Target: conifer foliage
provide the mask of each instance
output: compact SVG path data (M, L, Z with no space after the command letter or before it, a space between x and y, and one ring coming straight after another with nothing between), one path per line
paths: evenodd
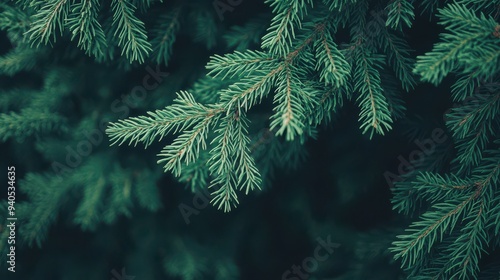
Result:
M481 260L491 251L497 249L500 231L498 226L500 209L498 205L500 176L500 94L499 90L500 50L500 25L498 21L499 1L460 1L446 6L438 11L439 22L446 30L430 52L418 57L414 71L422 80L436 84L441 83L444 78L453 74L456 78L452 88L453 100L462 103L449 111L446 117L446 124L453 137L456 153L446 174L431 172L421 172L407 178L395 187L394 208L401 212L413 209L421 202L428 206L418 219L393 243L392 249L412 276L424 279L435 277L446 279L477 279L481 270ZM497 272L500 265L496 263Z
M166 171L172 171L175 176L182 176L184 166L194 164L201 157L199 153L209 153L208 165L214 205L227 211L238 204L238 191L244 190L245 194L252 190L260 189L263 181L261 174L269 172L260 169L251 153L248 128L253 116L251 110L263 103L272 102L273 108L269 118L268 129L278 137L276 141L302 143L309 138L314 137L318 126L328 121L331 115L347 101L352 99L359 107L359 121L362 132L371 136L386 133L404 109L399 94L387 94L386 91L398 92L411 89L415 83L410 67L412 60L407 42L396 35L398 31L387 27L369 14L369 2L356 0L352 4L318 3L311 1L291 0L287 1L268 1L274 15L267 30L262 37L261 50L236 51L222 55L213 55L207 65L208 77L223 81L228 81L228 85L214 92L213 103L204 105L187 92L180 93L176 104L142 117L134 117L111 124L106 132L114 142L120 144L124 142L150 144L153 140L161 139L168 133L176 133L180 135L160 153L158 163L163 163ZM334 41L339 29L346 29L349 34L349 43L341 47ZM381 76L384 71L389 71L395 79L399 79L400 84L382 84ZM376 31L365 28L369 24L374 25Z
M1 78L31 75L28 83L9 82L0 96L0 138L1 142L16 141L27 156L39 157L49 168L29 162L30 172L19 182L26 201L19 202L20 240L25 244L42 246L52 225L60 217L84 230L94 231L100 223L113 224L122 216L130 217L135 206L155 212L163 206L157 185L160 167L196 194L209 192L211 204L226 213L238 207L242 196L268 188L276 169L292 169L305 158L305 142L315 140L324 127L331 125L337 113L355 114L360 133L371 139L388 134L407 111L404 101L421 82L448 88L450 100L459 103L445 114L446 128L452 138L453 158L440 168L426 169L404 175L392 190L394 211L412 215L408 228L396 237L389 249L409 279L487 279L500 269L500 262L487 256L499 249L500 239L500 0L415 1L409 0L264 0L269 11L249 19L241 25L226 26L227 22L219 21L211 1L121 0L14 0L0 2L0 30L6 34L10 44L0 58ZM217 279L238 279L239 272L234 260L205 257L213 253L198 249L194 240L179 233L165 242L165 237L151 236L169 248L178 248L184 254L175 256L162 252L164 270L167 275L184 279L199 279L210 273ZM140 67L171 66L177 40L189 40L193 45L175 66L172 81L148 92L148 106L127 104L125 113L117 117L114 105L123 101L121 82ZM421 14L443 27L438 41L424 54L415 56L406 35ZM122 154L124 144L157 150L157 165L143 157L137 161L138 149L127 149L133 156ZM197 53L211 53L201 76L194 74L189 59L200 60ZM0 262L4 262L8 234L0 231ZM152 248L141 248L142 254L151 256ZM99 145L108 139L113 147ZM100 120L112 120L107 127ZM89 143L85 151L81 139ZM442 154L436 147L434 157Z

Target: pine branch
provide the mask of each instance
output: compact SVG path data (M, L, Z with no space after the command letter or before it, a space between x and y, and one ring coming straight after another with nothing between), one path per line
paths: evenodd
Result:
M241 79L241 81L237 82L220 92L220 100L225 104L225 108L229 111L236 106L241 106L246 111L264 98L269 92L272 85L274 84L277 77L284 69L284 65L281 63L272 65L271 69L267 69L263 71L256 71L255 74L250 77Z
M74 222L80 225L83 230L91 230L95 229L96 225L99 220L102 210L103 202L105 191L107 186L106 181L102 175L95 178L97 174L88 174L91 175L88 179L88 181L92 181L92 183L85 186L83 193L83 197L78 208L75 213Z
M227 88L232 84L236 83L237 79L228 79L214 78L209 76L205 76L197 80L192 87L191 91L198 101L203 104L210 104L219 103L220 93L222 90Z
M415 273L422 272L434 277L441 275L448 278L467 279L471 276L476 277L479 272L479 261L491 239L486 229L492 226L487 224L495 219L490 209L495 201L496 186L500 180L500 154L498 150L488 150L481 164L473 170L472 176L467 180L463 180L453 175L449 177L442 177L436 174L424 173L410 190L424 196L420 198L431 200L432 210L426 212L419 221L413 222L407 234L398 236L399 241L393 242L394 247L390 249L396 253L396 258L402 258L402 265L408 268L412 267L416 268ZM433 258L432 264L427 264L426 255L433 251L434 246L438 246L439 256ZM441 189L449 189L447 193L442 193ZM440 246L436 244L441 241L445 242ZM454 240L449 245L446 240ZM444 241L445 235L451 235ZM442 194L436 195L436 190ZM434 189L433 185L438 188Z
M250 154L250 139L247 134L248 121L243 112L236 111L235 114L230 114L223 118L217 132L219 135L215 137L213 141L216 145L210 152L212 155L208 161L210 173L214 178L210 184L210 188L219 187L212 194L213 198L210 202L220 209L224 206L224 212L228 212L239 203L235 189L239 187L240 190L245 189L245 195L257 188L260 189L262 181L254 160Z
M414 88L416 84L415 78L412 72L412 68L416 62L410 55L411 50L407 42L403 38L399 37L394 34L383 28L382 35L380 38L380 43L384 52L387 56L388 62L392 67L395 73L397 78L401 81L402 86L404 90L408 91Z
M240 190L245 189L246 196L250 191L254 191L256 188L259 189L262 182L260 175L255 163L254 159L251 155L249 146L250 142L250 138L248 136L248 124L249 122L245 115L239 114L235 120L235 133L233 143L234 143L233 152L234 154L233 159L235 163L234 166L236 166L235 173L237 180L237 185L240 186Z
M0 73L4 75L12 76L22 71L28 71L34 68L41 54L44 54L41 51L28 48L23 48L19 47L12 50L6 54L0 57Z
M32 6L36 6L40 5L40 8L33 17L32 24L27 33L32 44L33 45L38 46L41 44L48 44L51 38L55 41L56 32L57 28L62 35L64 28L64 23L67 19L72 1L66 0L49 0L47 1L35 1L29 5Z
M151 43L153 47L153 58L157 64L163 64L167 65L170 58L172 54L172 48L175 41L177 33L178 33L181 26L180 23L180 19L182 10L181 7L176 7L171 11L160 17L156 25L156 27L152 32L152 39Z
M471 62L471 53L480 51L480 56L485 55L489 66L485 68L486 73L481 74L493 74L489 71L497 69L493 64L498 57L494 54L498 47L490 47L490 45L498 44L496 39L492 38L492 34L498 24L491 18L487 18L483 15L478 17L463 5L451 4L444 9L440 10L440 24L445 25L450 33L445 33L441 36L443 41L435 45L432 51L423 56L418 56L418 60L414 72L422 76L422 80L437 84L448 74L459 67L463 67ZM468 66L468 71L473 71L479 66ZM471 65L480 65L480 61L474 61Z
M162 203L160 199L160 193L156 183L158 175L145 168L145 169L135 174L135 186L133 189L133 193L137 200L139 205L151 211L157 211L162 207Z
M333 11L335 10L339 10L339 11L350 5L354 4L359 1L357 0L323 0L323 3L328 6L329 10Z
M496 118L500 111L500 93L492 95L478 95L475 99L460 107L454 108L451 111L448 115L447 125L453 133L453 136L459 139L462 139L470 135L478 132L483 127L487 128L488 130L495 127Z
M231 28L223 37L226 42L227 46L231 49L235 49L238 51L242 51L246 50L255 45L259 45L261 37L265 34L268 23L270 19L270 15L266 14L262 14L250 20L242 26L232 26Z
M301 21L307 13L307 9L308 5L312 5L312 0L287 0L284 1L275 2L267 1L271 6L275 15L268 30L267 34L262 37L262 49L269 50L269 53L282 57L289 53L292 45L292 41L295 37L295 29L301 27Z
M110 224L116 221L117 217L121 215L128 217L132 216L131 208L133 204L132 199L132 190L138 187L133 184L132 177L122 175L129 173L131 170L125 170L116 165L109 175L107 182L110 186L110 198L106 201L104 210L100 217L105 223ZM154 189L144 189L147 193L144 195L155 195ZM150 206L141 204L144 208L152 210L155 209ZM139 185L144 184L142 181ZM98 185L99 181L95 184ZM155 203L155 200L151 201Z
M271 130L277 129L276 135L280 135L285 134L285 138L290 141L303 134L306 124L306 118L317 104L316 100L314 98L315 93L303 88L304 88L296 73L299 71L291 65L287 65L283 74L279 76L277 83L277 92L274 98L273 103L277 104L274 109L275 113L271 118Z
M74 4L71 8L71 12L66 22L72 35L71 40L73 40L78 36L78 46L84 50L86 54L90 55L91 54L99 60L105 59L107 44L104 32L100 24L97 19L99 10L99 1L95 0L83 0L82 2Z
M113 25L115 29L113 36L118 39L118 46L122 48L122 52L130 62L134 61L138 61L139 63L143 63L152 50L151 45L147 40L147 37L144 23L134 15L136 8L133 4L125 0L113 0L111 5L113 12Z
M232 147L232 137L234 137L234 115L227 115L221 122L219 128L215 131L218 135L214 138L213 142L218 144L211 150L212 156L209 160L209 165L210 175L214 177L209 187L210 188L218 187L219 188L212 192L213 197L211 203L220 209L224 206L224 212L228 212L239 203L237 195L235 191L236 182L237 178L234 172L234 161L230 159L234 151Z
M156 162L159 163L165 163L164 168L165 171L172 171L176 177L181 175L181 163L189 164L195 162L201 150L205 150L207 148L206 139L208 135L209 129L217 119L214 115L210 115L198 123L190 130L185 130L181 135L177 137L171 145L167 145L158 155L161 159Z
M472 194L466 193L460 195L453 199L446 202L438 203L434 204L432 210L425 213L421 216L419 221L413 222L408 230L408 234L397 236L401 241L394 241L391 250L396 253L395 258L402 258L402 266L411 267L424 258L425 255L436 242L442 241L443 237L443 233L453 231L453 230L463 215L470 212L471 204L477 193L473 192Z
M197 5L195 9L190 16L190 22L194 22L195 27L192 36L194 41L197 42L203 43L207 49L211 49L215 47L218 39L219 33L218 35L219 29L213 13L208 12L207 8L202 5Z
M210 157L210 150L201 150L197 162L190 164L182 164L182 172L178 182L185 183L192 193L197 193L206 189L209 181L209 168L208 161Z
M259 51L250 51L242 52L236 51L231 54L227 54L223 56L217 55L212 56L206 66L206 69L209 70L208 75L216 78L220 78L223 80L229 78L229 79L237 77L240 78L252 75L257 70L261 71L269 68L275 65L276 59L274 59L267 53Z
M488 242L488 237L485 228L485 212L487 212L485 198L482 198L474 203L474 204L471 208L471 213L473 216L468 218L468 221L461 231L461 234L451 246L446 249L443 253L449 255L452 265L447 269L452 271L457 270L451 277L453 279L470 279L470 277L477 278L479 271L479 262L483 253L485 253Z
M360 60L355 66L354 71L354 89L360 93L356 100L358 103L361 110L359 116L359 121L362 123L360 128L361 128L363 134L369 131L371 139L375 132L383 135L386 131L390 130L392 121L391 116L386 98L383 94L380 77L378 70L383 62L383 58L379 56L371 56L366 50L360 49L358 52L358 56Z
M67 129L65 125L65 118L51 112L45 111L39 111L30 109L26 109L18 113L11 112L10 114L0 114L0 138L3 142L10 138L23 139L26 137L36 134L44 134L52 131L59 130L63 131Z
M408 27L412 27L412 22L415 17L413 9L414 9L413 4L411 0L392 0L388 5L386 9L388 10L388 17L386 21L386 26L396 30L402 30L404 23Z
M52 223L54 223L58 215L59 210L67 199L67 194L71 185L58 179L57 177L50 177L41 175L29 174L25 177L23 184L23 191L33 198L34 201L19 207L18 216L25 217L25 221L19 232L20 238L30 246L35 242L40 248L42 242L47 236L48 229Z
M453 174L441 176L441 175L428 172L421 172L414 178L397 183L398 188L394 190L395 194L393 200L393 208L399 212L404 212L408 215L408 209L414 209L414 205L420 205L425 202L427 202L432 205L441 201L445 201L447 197L457 194L470 187L470 182L460 178Z
M17 7L11 6L0 2L0 30L6 30L9 38L13 44L22 44L26 43L26 38L24 34L31 24L29 15L24 11Z
M334 85L337 87L342 87L346 82L350 73L350 66L345 59L342 53L338 49L329 30L326 30L320 33L320 40L315 41L316 59L317 60L316 69L320 71L320 81L324 82L327 85Z
M207 118L211 118L221 112L221 109L213 106L205 106L196 102L191 94L181 91L178 95L177 99L174 100L174 104L163 110L158 110L155 112L149 112L150 117L143 116L130 118L125 120L120 120L115 123L111 123L106 130L106 132L110 138L112 145L116 144L120 145L129 140L129 146L134 142L134 146L141 142L147 147L157 138L160 140L167 134L171 132L175 133L193 126L197 123Z
M463 101L468 97L472 96L479 85L479 80L475 74L473 73L469 74L464 74L460 75L460 76L453 85L451 89L452 97L453 101L459 101L457 102Z

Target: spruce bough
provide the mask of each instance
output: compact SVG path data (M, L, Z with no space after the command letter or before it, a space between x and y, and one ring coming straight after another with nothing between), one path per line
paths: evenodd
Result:
M448 89L450 100L458 103L445 114L446 129L452 137L450 154L441 146L414 172L404 175L392 190L394 211L413 215L407 229L396 237L389 249L410 279L492 279L500 269L500 263L492 256L500 243L500 195L498 187L500 175L500 29L498 0L417 1L405 0L297 0L265 1L271 10L221 34L223 24L206 12L213 7L205 1L159 1L115 0L111 1L21 0L0 3L0 29L6 33L12 48L0 57L0 74L10 77L27 72L36 74L37 89L15 88L2 94L1 141L36 139L36 151L54 163L62 158L55 136L75 144L97 118L107 113L86 103L80 109L87 118L75 124L62 108L61 102L82 94L85 82L58 61L78 61L83 69L89 60L125 72L147 63L168 65L175 56L174 45L179 36L185 35L213 54L206 65L206 74L190 84L188 89L175 86L176 96L172 103L159 100L155 109L144 115L113 121L105 131L112 143L149 146L157 142L171 141L158 152L158 164L196 192L207 189L211 190L211 204L227 213L238 205L240 195L267 188L276 168L292 168L303 159L305 142L316 137L350 103L357 107L359 132L371 138L387 134L400 119L406 120L404 99L422 82ZM54 172L30 173L22 181L28 201L20 204L19 214L24 222L20 235L24 242L41 246L50 226L67 204L67 198L77 192L81 197L70 219L84 230L93 230L99 222L112 223L121 215L130 216L133 203L154 211L162 206L150 168L135 168L132 172L112 159L115 152L100 149L91 159L69 170L52 170L63 174L66 184L55 179ZM444 27L439 38L425 54L415 56L405 34L416 27L416 18L422 15ZM110 102L107 94L113 83L109 81L95 96L104 102ZM197 270L190 274L170 268L171 275L190 279L200 276ZM274 135L264 140L255 136L259 130ZM223 51L214 47L223 41L228 48ZM77 126L76 132L69 129L69 124ZM6 245L4 234L0 239Z

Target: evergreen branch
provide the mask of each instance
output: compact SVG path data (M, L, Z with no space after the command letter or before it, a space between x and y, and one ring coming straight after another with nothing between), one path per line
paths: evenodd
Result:
M490 240L486 230L486 222L491 219L486 215L491 213L489 203L493 198L496 186L500 180L500 154L498 150L489 150L486 157L480 166L474 169L473 174L469 181L464 181L455 177L442 177L428 173L424 179L462 191L453 195L446 195L439 198L446 202L436 203L431 207L435 210L424 213L420 221L414 222L407 231L413 232L397 237L401 240L393 242L394 247L390 249L396 253L396 258L402 257L404 266L409 267L425 263L424 254L429 253L436 242L442 241L445 233L452 235L453 242L442 247L441 258L432 264L436 269L426 269L433 272L432 276L453 274L449 278L467 279L471 275L476 275L479 271L479 260ZM458 233L454 228L459 223L463 223L468 220ZM422 182L414 182L419 186Z
M234 153L233 159L235 162L234 166L236 166L235 172L235 176L237 179L237 185L240 186L240 190L245 189L245 195L257 188L260 190L262 181L254 159L251 155L249 146L250 142L247 129L248 127L248 120L244 114L239 113L235 120L235 133L233 141L234 145L233 149Z
M358 103L361 110L359 115L360 127L363 133L370 131L370 139L375 132L383 135L387 130L391 129L391 125L392 121L391 116L386 98L383 94L383 90L381 84L380 75L377 68L381 68L382 58L377 56L370 56L365 49L359 48L358 50L358 54L360 61L355 65L354 72L354 89L360 93L356 100Z
M231 49L235 49L238 51L243 51L249 49L254 45L258 45L262 36L263 36L266 31L267 26L271 16L266 13L258 16L256 18L252 19L246 23L242 26L232 26L231 28L223 37L226 42L227 46Z
M122 48L122 56L124 53L130 62L138 60L137 61L142 64L152 50L151 45L147 40L147 37L144 23L134 15L136 8L132 3L124 0L113 0L111 5L113 12L113 25L115 29L113 36L118 36L118 46Z
M246 111L253 106L260 100L268 94L277 76L283 71L284 67L283 63L274 66L272 70L268 71L257 71L250 77L244 78L239 82L237 82L226 89L221 91L220 96L221 94L220 100L225 104L225 108L229 111L236 105L241 106Z
M485 252L485 247L488 243L488 238L485 229L485 204L484 197L473 204L471 214L476 213L462 229L461 234L451 246L446 249L443 253L449 256L450 260L452 263L447 270L450 271L456 271L451 277L451 279L470 279L470 277L476 278L479 271L479 261L481 258L481 254Z
M271 118L271 130L277 129L276 135L281 135L285 133L287 141L291 141L296 137L303 134L306 123L306 117L311 110L307 107L315 107L317 104L313 97L314 93L301 89L304 87L298 78L296 73L299 71L292 66L293 65L286 64L284 72L278 79L277 84L277 91L273 102L278 104L274 109L275 113Z
M28 71L34 68L40 56L43 52L29 48L23 48L19 47L12 50L6 54L0 57L0 74L12 76L22 71Z
M119 121L115 123L110 123L106 131L113 145L117 143L120 145L129 140L129 146L134 142L134 146L140 142L144 143L147 148L158 136L160 141L166 134L186 129L191 127L202 120L209 119L223 111L215 107L208 107L196 102L191 94L181 91L178 96L174 101L174 104L163 110L158 110L154 112L148 112L149 117L144 116L134 117Z
M453 108L451 112L447 115L448 119L446 123L452 132L453 130L453 136L462 139L469 135L479 131L483 126L489 129L493 127L497 116L500 112L500 93L498 93L490 96L484 95L478 95L477 98L465 105L457 108Z
M398 210L398 212L405 212L407 215L409 209L413 209L415 205L419 205L423 202L427 202L433 204L445 201L449 197L460 193L470 188L472 184L468 181L464 180L453 174L441 176L443 175L427 172L420 172L412 180L405 178L406 180L396 183L396 187L394 190L394 198L392 199L393 209Z
M80 204L75 213L74 222L80 225L83 230L94 229L98 221L99 221L102 210L103 199L105 194L106 186L106 181L102 175L97 178L94 178L96 174L90 174L88 175L95 175L91 176L87 179L95 181L85 186L83 198L80 203Z
M40 111L29 109L23 109L20 113L0 114L0 138L3 142L10 138L22 139L35 134L44 134L56 130L65 130L65 120L62 116L46 111Z
M334 85L337 87L342 87L346 82L350 72L350 66L345 59L342 53L338 49L329 31L320 32L321 36L319 40L315 41L316 59L317 60L316 69L320 71L320 81L324 82L327 85Z
M357 0L323 0L323 3L332 11L336 10L340 11L351 4L352 5L359 1Z
M482 164L474 169L472 175L472 179L478 187L482 189L487 188L488 193L492 190L497 187L500 180L500 150L496 149L496 150L485 150L486 157L482 160ZM496 141L496 144L499 144L499 141Z
M197 193L200 191L205 190L208 184L209 176L209 168L208 161L210 157L210 151L206 150L204 151L200 151L199 157L195 163L189 164L183 164L182 167L183 172L182 172L180 177L178 181L184 183L188 186L192 193Z
M431 247L437 242L443 240L443 233L453 231L461 216L470 212L471 204L479 193L476 191L471 194L460 195L453 199L446 202L437 203L433 205L433 210L427 212L422 215L420 220L412 223L410 227L407 231L412 232L405 235L399 235L398 238L401 241L394 241L391 251L396 252L395 259L402 258L402 266L411 267L421 260L426 252L429 252Z
M221 122L219 128L215 131L217 135L211 143L218 143L211 151L212 156L209 160L209 165L210 175L214 177L210 184L209 188L220 187L212 193L213 198L212 198L211 203L220 209L224 206L224 212L228 212L239 203L237 195L233 186L236 186L237 179L234 171L235 167L232 158L234 151L232 145L232 141L235 134L234 117L232 114L228 114Z
M59 210L62 206L67 198L67 194L72 184L66 183L53 176L52 177L33 174L29 173L22 182L23 186L23 192L27 193L34 201L24 205L19 209L18 213L20 217L27 217L19 231L20 238L30 246L35 242L40 247L43 240L46 238L49 227L57 218Z
M220 92L236 82L236 79L227 79L223 80L220 78L215 78L208 76L204 76L196 81L193 86L191 91L198 101L203 104L211 104L219 102Z
M151 211L156 211L162 207L162 203L160 197L160 193L156 183L158 176L152 172L148 169L145 169L140 172L134 174L135 184L134 183L133 193L137 199L138 203L143 207Z
M212 56L206 66L209 71L208 75L217 78L225 79L229 78L250 76L255 70L263 70L272 66L275 61L268 53L257 51L247 50L249 51L243 52L236 51L232 54L227 54L223 56L217 55Z
M108 204L101 218L106 224L110 224L116 221L120 214L126 217L131 217L132 213L130 209L132 205L131 194L132 185L130 178L119 176L119 178L115 172L110 174L111 194ZM152 209L148 205L143 207L147 209ZM124 173L120 173L121 176Z
M24 11L19 8L15 7L2 3L0 3L0 30L4 30L8 32L9 38L13 43L24 43L26 38L24 34L31 24L29 15Z
M455 60L459 52L474 40L485 36L484 32L483 34L477 34L470 38L450 43L440 43L436 44L431 52L425 54L425 56L418 56L416 66L413 72L421 76L423 81L428 81L436 85L441 82L444 77L457 67L457 63Z
M479 49L474 49L469 52L469 56L463 59L463 63L465 67L464 72L468 73L467 72L476 77L483 78L487 78L492 76L500 72L500 35L499 38L495 41L490 44L485 44ZM500 24L498 29L500 30Z
M408 27L412 27L412 22L415 17L413 9L414 9L412 1L406 0L392 0L388 5L386 9L388 10L388 17L386 21L386 26L396 30L402 30L403 22Z
M153 47L153 55L155 60L157 64L163 64L167 65L170 58L172 54L172 48L175 41L177 33L179 32L180 26L181 7L178 7L160 17L156 25L157 27L152 31L153 37L151 43Z
M49 43L51 36L55 41L55 34L57 28L60 32L62 34L64 27L64 23L69 13L72 1L68 0L49 0L47 1L36 1L36 4L30 4L33 5L40 5L41 7L34 16L32 22L31 26L27 33L32 44L38 46L43 43L44 44Z
M355 45L351 47L355 49L357 45L358 46L362 45L365 43L369 42L371 36L368 36L366 26L367 28L367 18L369 7L369 3L366 1L357 1L355 5L353 5L352 9L349 14L349 32L351 37L351 41Z
M194 25L195 27L193 37L193 41L204 43L207 49L211 49L216 46L217 42L219 29L218 28L214 15L201 5L197 5L195 12L191 13L191 17L190 21L195 23Z
M396 76L401 82L403 89L407 91L414 88L416 84L415 78L412 72L412 68L416 61L410 56L410 48L405 40L389 32L384 28L382 34L380 38L384 53L387 55L389 64L392 66L395 72Z
M483 126L479 130L467 137L463 139L458 139L457 142L456 147L458 151L458 156L452 161L455 163L459 163L459 168L457 172L462 173L468 174L471 168L478 165L482 159L482 153L489 141L489 137L491 133Z
M71 12L66 22L72 35L71 40L74 40L78 35L78 46L84 50L86 54L91 54L99 60L103 60L106 55L107 44L104 32L100 24L97 19L99 8L99 1L95 0L83 0L82 2L74 4L71 8Z
M249 146L250 140L247 134L248 121L243 112L235 111L235 113L229 115L222 119L220 126L216 131L217 135L211 143L218 143L211 151L212 155L208 161L210 174L214 177L209 188L220 187L212 193L213 197L211 203L220 208L224 207L224 212L230 211L232 206L239 204L235 190L238 186L240 190L245 189L245 195L256 188L260 189L261 181L260 175L253 158L250 154L250 150Z
M158 155L161 159L156 162L159 164L165 162L164 169L165 171L172 171L176 177L180 176L182 168L181 163L189 164L196 161L200 152L200 147L202 151L207 148L206 141L208 134L209 127L215 122L217 118L215 114L213 114L208 116L194 126L191 130L184 131L181 135L177 137L171 145L167 145Z
M312 5L312 0L296 0L274 1L265 0L270 3L275 15L267 31L268 33L262 37L262 49L266 50L268 49L271 54L283 57L290 52L290 48L292 45L292 41L295 37L296 29L301 27L301 21L307 13L307 9L308 5Z
M474 72L469 74L462 74L455 82L452 86L451 91L453 101L464 101L468 97L472 96L479 85L479 81Z
M422 56L418 56L418 60L414 72L422 77L422 80L437 84L450 72L460 66L466 65L470 56L469 52L475 49L482 50L483 46L487 46L491 41L490 37L497 23L491 18L487 19L484 15L478 17L463 5L454 4L450 4L447 8L440 11L441 24L446 26L447 30L452 33L445 33L441 36L444 42L441 42L435 45L432 51ZM495 61L495 55L491 55L491 60ZM469 68L472 72L474 68ZM484 54L484 50L480 53ZM490 69L497 69L495 67Z

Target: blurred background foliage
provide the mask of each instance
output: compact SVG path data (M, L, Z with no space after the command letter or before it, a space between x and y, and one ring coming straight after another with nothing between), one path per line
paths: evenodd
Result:
M104 38L82 38L69 26L53 39L36 26L37 14L52 12L45 6L64 1L6 1L0 4L0 139L1 166L16 166L16 214L18 218L15 275L6 271L6 204L2 204L0 215L1 279L115 279L124 271L135 279L282 279L283 273L313 254L319 238L329 238L340 246L309 275L309 279L407 279L388 249L409 221L392 210L390 186L384 177L386 171L395 172L400 164L398 156L406 156L417 148L413 141L416 135L427 134L435 128L445 128L443 114L453 105L448 93L452 81L446 80L438 86L419 84L410 93L403 93L407 118L397 122L388 134L370 139L359 131L358 110L354 104L348 104L334 116L334 121L322 127L316 140L310 139L305 144L304 157L294 169L275 169L273 181L263 191L240 197L240 205L230 213L219 212L211 205L197 209L193 204L193 195L201 190L191 189L188 178L179 180L156 164L156 154L164 143L174 139L170 136L146 149L142 147L111 146L103 130L105 122L142 115L170 104L178 90L191 89L200 98L210 102L210 93L227 85L221 81L209 83L201 79L206 73L205 66L211 54L223 54L234 50L257 49L272 17L271 8L262 2L244 1L221 14L214 3L227 1L156 1L150 0L102 1L99 13ZM112 32L127 32L111 23L121 5L136 7L128 17L144 23L140 29L150 36L150 50L127 50L127 43L113 39ZM417 56L431 50L443 28L431 20L428 12L416 14L411 28L404 29L405 36ZM144 86L144 77L158 70L164 75L158 78L158 86L146 91L145 98L126 105L126 97L138 86ZM74 166L67 166L69 153L90 147L88 155L72 158ZM183 206L194 207L196 211L186 219ZM100 43L107 52L105 56L94 55ZM259 139L264 132L257 130L251 133L251 139ZM7 191L1 191L0 196L5 202ZM97 1L80 1L96 5ZM68 14L79 13L68 8Z

